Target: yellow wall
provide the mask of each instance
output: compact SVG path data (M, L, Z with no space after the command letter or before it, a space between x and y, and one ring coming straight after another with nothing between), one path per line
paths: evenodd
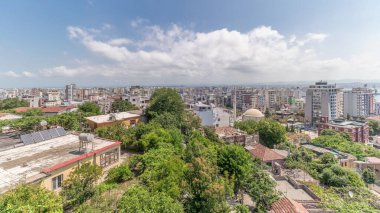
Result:
M119 121L110 122L102 123L96 123L92 121L88 120L87 121L92 131L94 131L96 128L108 126L109 126L121 121ZM137 117L126 119L120 122L122 122L126 127L130 127L131 125L131 121L134 121L135 123L136 124L140 122L141 121L141 117L139 116Z
M45 178L41 181L41 185L49 190L53 190L53 186L52 181L53 178L62 174L63 174L63 181L67 180L71 171L72 171L81 164L88 163L88 162L93 163L100 166L100 155L102 154L110 151L117 148L119 153L118 161L114 163L117 164L120 160L120 146L116 146L118 147L113 147L102 152L92 155L94 156L89 156L89 157L73 163L58 169L50 173L50 175ZM57 189L56 192L60 192L60 189Z

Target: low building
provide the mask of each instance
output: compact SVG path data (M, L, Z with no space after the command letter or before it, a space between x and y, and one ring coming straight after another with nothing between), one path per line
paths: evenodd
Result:
M360 172L367 168L371 169L375 172L377 181L380 180L380 159L376 157L367 157L363 160L365 161L356 161L356 168L358 172Z
M357 159L355 156L332 149L327 147L323 147L315 144L309 143L303 143L302 146L312 151L318 155L329 153L333 154L335 157L339 162L340 166L348 168L355 168L355 163Z
M105 168L118 162L120 158L120 142L97 138L93 138L93 140L85 143L81 141L78 135L70 134L66 134L62 128L52 129L21 136L24 145L14 148L0 151L0 193L4 193L13 186L21 182L28 183L41 183L41 185L50 190L59 191L64 180L67 179L71 171L80 165L87 162L95 164ZM87 146L82 145L87 143Z
M271 149L259 143L256 143L250 146L246 146L245 149L251 154L253 158L257 158L261 160L263 162L268 165L272 165L275 163L279 163L277 164L283 165L287 156L288 155L280 151L272 149Z
M214 118L213 107L210 105L204 104L200 102L198 102L192 106L192 110L201 120L202 127L203 126L214 126Z
M22 117L22 116L9 113L0 113L0 121L7 120L14 120L21 119Z
M87 120L87 121L92 131L99 127L109 126L119 122L123 123L126 127L134 126L141 121L142 117L141 114L139 114L133 111L134 113L130 112L126 112L112 113L104 115L93 116L84 118Z
M352 141L365 143L369 142L369 127L367 122L351 121L350 121L343 119L335 119L330 121L329 122L328 117L321 117L318 126L318 135L320 135L323 129L329 129L334 130L338 132L342 132L346 133L351 136Z
M244 146L250 146L254 144L259 142L259 135L249 135L246 133L238 129L236 129L232 127L215 127L215 132L218 136L221 139L228 143L237 144Z
M309 211L301 204L289 198L285 197L282 197L273 203L269 211L269 213L308 213Z
M79 108L77 108L73 106L52 106L48 107L45 107L41 108L41 110L44 116L51 116L58 115L64 113L76 111Z

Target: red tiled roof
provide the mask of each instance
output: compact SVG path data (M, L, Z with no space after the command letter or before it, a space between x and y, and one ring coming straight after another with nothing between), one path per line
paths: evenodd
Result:
M20 113L21 112L25 112L34 108L31 107L18 107L14 109L16 111L14 112Z
M273 203L269 212L270 213L307 213L310 212L306 209L299 203L289 198L285 197L281 197L281 198L274 203Z
M253 157L258 158L265 162L269 161L278 160L282 160L286 158L271 149L266 147L263 145L259 143L254 144L254 145L246 147L246 149L250 152Z
M74 106L52 106L50 107L45 107L41 109L43 113L57 113L63 111L69 110L75 108Z

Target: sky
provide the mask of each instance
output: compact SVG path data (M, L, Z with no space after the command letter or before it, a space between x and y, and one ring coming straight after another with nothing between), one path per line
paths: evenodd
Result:
M102 0L29 1L25 0L0 0L0 88L29 87L60 87L73 82L81 86L173 85L225 85L326 80L331 81L380 81L380 4L375 0L358 1L354 0L318 0L313 1L295 0L284 1L280 0L141 0Z

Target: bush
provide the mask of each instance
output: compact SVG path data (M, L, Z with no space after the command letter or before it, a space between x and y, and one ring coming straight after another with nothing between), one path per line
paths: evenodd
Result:
M120 183L131 179L133 175L128 165L127 164L123 164L113 168L109 171L107 176L106 178L107 182Z

